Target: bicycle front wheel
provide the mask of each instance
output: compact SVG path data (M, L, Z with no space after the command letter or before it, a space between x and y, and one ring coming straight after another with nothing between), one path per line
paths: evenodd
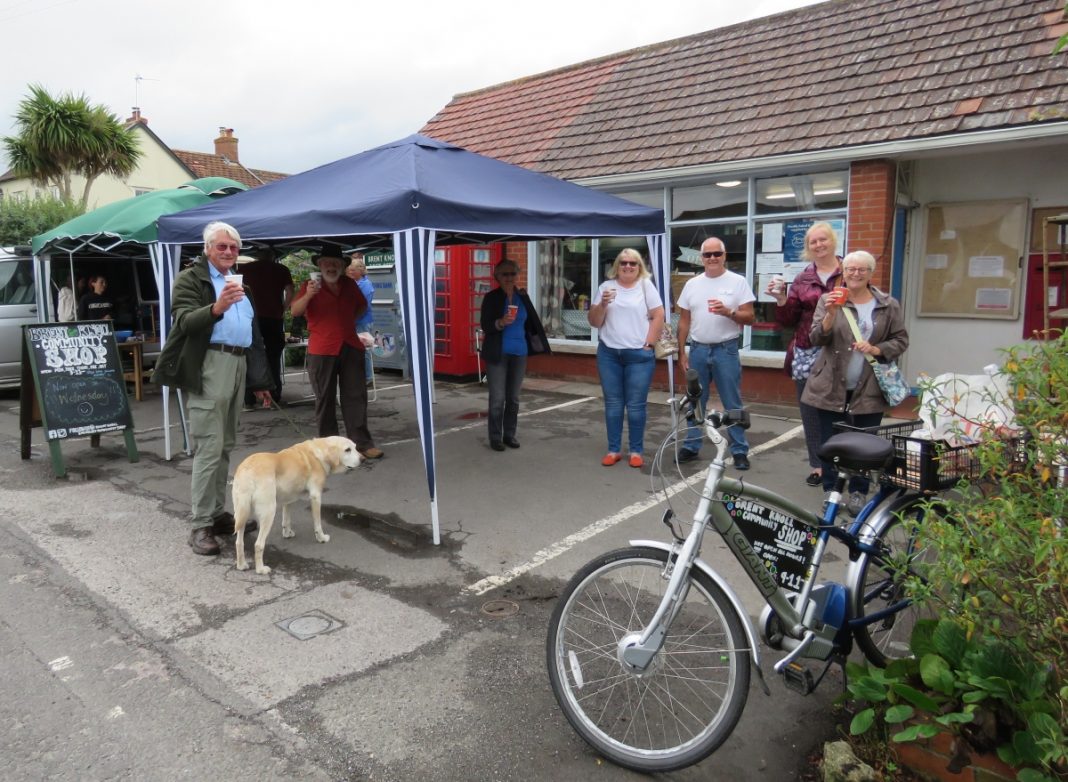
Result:
M928 511L923 501L917 501L894 513L875 539L878 553L861 555L857 563L855 580L851 587L854 619L871 621L855 625L854 638L866 658L874 665L884 667L893 660L911 656L910 638L917 619L934 617L934 608L915 601L909 585L911 577L925 582L929 565L937 559L936 549L920 535Z
M652 548L638 547L613 551L587 564L567 585L552 615L547 642L547 660L552 690L570 724L597 752L618 765L644 772L668 771L695 764L709 755L731 734L743 710L748 694L750 676L748 643L742 623L728 597L706 574L695 569L690 574L687 594L659 652L643 672L635 672L621 660L620 640L642 630L653 617L668 583L664 574L669 552Z

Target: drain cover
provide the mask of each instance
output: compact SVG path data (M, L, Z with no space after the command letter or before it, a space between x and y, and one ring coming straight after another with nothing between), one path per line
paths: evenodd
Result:
M287 632L299 640L306 640L341 628L345 625L338 620L319 610L315 610L306 614L276 622L276 626Z
M498 599L489 601L483 604L481 608L481 613L489 617L498 619L511 617L517 614L519 610L518 604L508 600Z

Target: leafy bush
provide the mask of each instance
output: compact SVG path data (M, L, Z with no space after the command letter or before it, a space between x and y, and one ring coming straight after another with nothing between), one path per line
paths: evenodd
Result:
M918 621L912 637L913 657L892 662L886 669L870 668L850 663L847 667L850 695L870 705L856 713L849 728L854 736L865 733L874 726L880 713L885 724L902 728L891 736L893 742L910 742L948 732L958 737L957 753L949 769L958 772L967 763L968 751L996 752L1003 761L1018 769L1019 782L1039 782L1064 778L1068 767L1068 743L1063 725L1063 704L1067 687L1054 694L1054 672L1034 662L1022 659L1011 645L989 636L969 635L952 619Z
M20 245L29 245L33 236L46 232L83 213L83 209L78 203L49 197L20 201L9 198L0 199L0 246Z
M1008 349L1003 368L1013 389L1018 441L1008 444L993 437L978 448L982 478L937 501L939 510L918 530L924 544L940 552L922 584L913 581L914 594L935 603L940 622L918 623L910 646L914 657L892 663L885 671L851 666L849 690L854 697L871 705L856 714L850 730L865 733L880 718L892 726L912 721L892 737L894 741L913 741L946 730L958 736L962 752L996 750L1002 760L1019 769L1020 782L1068 778L1068 685L1068 492L1057 476L1068 460L1068 334Z

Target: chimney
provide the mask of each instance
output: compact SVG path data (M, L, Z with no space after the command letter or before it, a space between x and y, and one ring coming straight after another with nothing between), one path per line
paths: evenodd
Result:
M137 123L148 125L148 120L142 116L140 108L135 106L136 107L132 107L132 114L126 121L126 125Z
M235 163L239 162L238 155L238 139L233 136L233 128L219 127L219 136L214 140L215 150L215 154L223 157L230 161Z

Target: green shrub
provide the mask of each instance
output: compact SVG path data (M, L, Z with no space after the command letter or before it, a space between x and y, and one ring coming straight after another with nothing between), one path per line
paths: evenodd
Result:
M1068 463L1068 335L1008 349L1003 368L1013 390L1019 440L1009 444L992 437L978 448L982 478L937 501L938 509L919 530L924 544L940 552L922 584L913 580L914 593L935 604L940 621L918 623L911 642L912 658L892 663L885 671L850 665L850 694L867 705L854 716L850 731L862 734L878 723L904 726L891 738L897 742L928 738L943 730L957 735L963 750L993 751L1018 770L1021 782L1068 778L1068 684L1068 489L1058 483L1058 469Z

